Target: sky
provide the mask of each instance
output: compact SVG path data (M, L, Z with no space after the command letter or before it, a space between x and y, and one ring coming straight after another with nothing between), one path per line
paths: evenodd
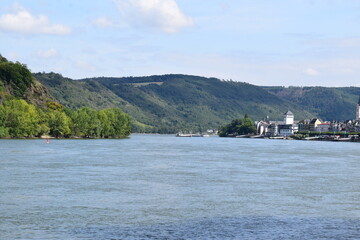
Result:
M188 74L244 82L257 85L276 86L356 86L360 87L360 0L100 0L0 0L0 54L12 61L18 61L27 65L32 72L56 72L70 78L141 76L168 74Z

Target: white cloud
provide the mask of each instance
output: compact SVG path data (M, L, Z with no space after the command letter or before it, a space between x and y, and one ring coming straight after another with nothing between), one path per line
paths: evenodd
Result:
M70 28L60 24L52 24L46 16L42 15L34 16L20 5L16 4L14 7L14 12L0 16L0 31L5 31L18 33L29 34L40 34L59 35L63 35L68 34L71 32Z
M312 68L308 68L304 70L303 73L309 76L317 76L321 74L316 70Z
M57 57L58 55L58 53L56 49L52 48L51 49L45 50L41 50L37 51L37 56L41 58L50 58Z
M112 21L105 17L102 17L98 18L92 22L93 24L94 25L98 27L108 27L113 25Z
M191 17L185 15L181 10L177 4L175 0L114 0L117 4L120 11L124 19L131 25L138 27L148 27L156 29L166 33L175 33L179 31L182 27L188 27L193 25L193 21Z

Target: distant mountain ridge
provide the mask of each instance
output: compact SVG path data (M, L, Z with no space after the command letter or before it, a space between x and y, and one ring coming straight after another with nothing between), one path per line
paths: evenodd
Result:
M114 106L119 107L131 116L136 122L134 131L166 132L187 131L196 131L219 127L235 118L243 117L247 113L252 119L261 119L268 116L273 119L280 120L284 111L290 109L300 118L313 117L312 113L305 111L299 106L281 98L259 87L246 83L218 80L220 79L176 74L144 77L102 78L92 78L74 81L53 73L47 74L38 73L33 75L49 88L53 96L61 103L68 107L73 108L88 105L95 108L101 108L107 106Z
M103 77L73 80L56 73L39 73L31 74L24 64L10 62L0 55L0 101L10 97L21 98L38 106L45 106L48 101L56 101L71 109L76 109L85 106L100 110L100 109L116 107L121 109L132 117L133 132L144 132L171 133L179 131L203 131L207 129L216 129L236 118L241 118L246 114L254 120L259 120L269 116L271 120L282 120L283 113L290 109L295 115L295 119L300 120L318 117L324 120L345 120L354 118L356 105L360 95L360 88L356 87L338 88L314 87L272 87L257 86L242 82L226 81L213 78L177 74L161 75L142 77L127 77L115 78Z

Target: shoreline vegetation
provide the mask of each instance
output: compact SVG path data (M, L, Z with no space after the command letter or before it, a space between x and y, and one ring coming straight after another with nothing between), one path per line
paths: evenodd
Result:
M87 107L83 107L76 110L65 108L60 104L56 102L47 102L47 109L38 107L21 99L13 99L9 100L3 100L0 106L0 138L9 139L19 139L50 138L67 138L72 139L81 138L86 139L95 138L125 138L129 136L131 132L130 117L119 109L113 108L98 110L98 111Z
M218 134L221 137L231 137L251 135L256 135L256 129L254 125L254 122L249 118L247 114L245 114L244 118L235 119L231 121L232 122L224 126L220 127Z

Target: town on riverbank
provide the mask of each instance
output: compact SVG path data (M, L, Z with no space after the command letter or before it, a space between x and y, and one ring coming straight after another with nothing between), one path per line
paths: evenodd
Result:
M259 121L253 122L246 116L242 119L233 120L231 123L221 128L219 132L220 137L254 138L284 139L307 140L330 141L343 141L360 142L360 97L358 103L356 106L356 112L355 119L343 121L323 121L319 118L307 119L299 121L294 121L294 114L290 111L285 112L283 116L283 121L272 121L267 117Z

